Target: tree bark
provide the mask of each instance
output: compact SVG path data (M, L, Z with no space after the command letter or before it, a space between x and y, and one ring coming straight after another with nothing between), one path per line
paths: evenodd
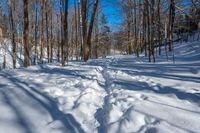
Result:
M49 8L47 0L45 0L45 12L46 26L46 41L47 45L46 43L47 47L47 51L48 63L50 63L50 55L49 42L49 29L48 31L49 27L48 18L49 20L48 15L49 9L48 11Z
M37 59L37 42L38 28L38 21L37 23L38 19L38 15L37 17L38 9L38 0L36 0L35 3L35 9L36 7L35 12L35 43L34 56L34 65L36 65Z
M83 31L82 33L83 29L82 31L83 27L83 23L82 12L81 4L81 0L78 0L78 14L79 18L78 16L79 22L79 26L80 40L80 46L81 44L80 49L80 56L82 59L83 55Z
M15 14L14 16L15 12L15 0L12 4L10 0L8 1L9 9L9 16L11 24L11 30L12 38L12 42L13 48L12 46L13 60L13 67L15 70L16 66L16 49L15 34Z
M26 67L30 66L29 57L29 25L28 10L28 1L30 0L24 0L24 18L23 16L24 20L23 18L24 23L23 34L24 48L24 67Z
M40 64L44 63L43 62L43 55L44 57L43 53L44 41L44 0L42 0L40 2L41 10L40 19L41 17L41 22L40 26L41 24L40 37L41 35L40 40L40 46L41 44L40 49Z
M95 0L95 1L92 14L91 21L89 27L89 29L87 37L87 45L84 52L85 53L84 56L84 61L87 61L88 60L91 53L91 39L93 28L95 18L97 9L98 7L99 0Z

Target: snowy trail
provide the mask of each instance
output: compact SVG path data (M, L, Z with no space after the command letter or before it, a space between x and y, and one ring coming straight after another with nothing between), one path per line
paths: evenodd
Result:
M176 57L176 64L171 64L168 62L162 62L154 64L144 62L146 58L137 59L133 56L113 56L103 59L92 60L85 64L78 62L71 62L67 67L61 67L55 64L37 66L33 66L27 69L9 70L0 71L0 133L35 133L114 133L199 133L200 129L200 65L199 42L192 45L195 49L197 54L193 57L194 53L186 51L189 55L180 52ZM180 47L184 49L185 45Z
M71 67L62 68L58 66L51 65L43 66L34 66L27 69L23 69L15 71L9 71L7 70L0 73L2 83L0 87L3 92L0 93L4 94L4 91L10 90L13 93L19 93L19 97L24 97L25 101L29 101L35 105L39 106L39 108L32 108L29 104L25 102L13 103L14 105L16 104L22 107L22 115L25 111L24 106L28 106L26 110L30 110L28 114L30 114L23 119L30 119L31 127L36 128L37 127L41 127L38 131L34 130L32 132L57 132L81 133L88 132L97 132L96 127L99 125L95 117L96 110L102 106L104 98L106 94L105 90L102 88L105 82L101 74L101 67L85 66L80 67L75 65ZM39 116L33 120L31 118L31 111ZM18 101L19 98L15 96L10 97L14 101ZM2 129L0 125L0 133L5 129L9 133L7 130L8 127L3 128ZM41 113L36 111L40 108L45 111ZM4 110L0 110L0 113L8 115ZM9 106L2 105L1 107L9 108ZM4 120L0 116L0 122L3 122ZM15 118L13 118L8 122L15 121ZM44 126L47 130L41 130ZM20 126L16 126L17 130L21 127ZM8 89L3 86L12 87ZM6 97L3 96L3 101ZM44 121L42 123L37 121ZM43 115L43 113L46 114L48 115Z
M167 70L162 69L166 65L158 64L150 64L143 66L138 65L137 62L133 62L132 58L112 58L104 60L104 65L102 60L90 62L91 65L97 65L104 66L103 76L106 81L106 85L107 95L104 100L104 107L98 111L101 117L98 122L102 125L99 128L99 132L119 133L128 132L166 132L175 133L179 132L182 133L186 132L197 133L200 131L199 121L200 123L200 83L199 73L200 68L200 64L191 62L191 64L171 65ZM160 78L156 78L158 73ZM162 75L166 76L162 80ZM141 71L140 66L144 68ZM139 72L144 70L143 74ZM151 76L147 74L151 72ZM181 73L185 71L185 74ZM168 70L166 74L164 73Z
M134 60L134 57L128 57L124 56L111 58L101 60L93 60L88 64L96 67L100 66L102 69L101 74L105 81L105 85L103 88L106 90L107 94L104 98L104 103L102 108L99 108L95 114L95 117L99 123L98 132L109 133L130 133L134 132L141 133L152 133L150 132L159 133L198 133L200 130L200 79L200 69L199 54L194 57L196 58L191 57L190 60L186 60L191 56L184 55L176 56L178 64L161 63L155 64L145 63L141 61ZM199 46L199 43L195 44Z

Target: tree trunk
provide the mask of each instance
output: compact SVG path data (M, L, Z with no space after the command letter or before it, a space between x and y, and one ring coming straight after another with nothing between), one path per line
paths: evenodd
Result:
M50 56L49 43L49 30L48 32L49 25L48 20L49 19L48 16L49 9L48 11L49 8L47 0L45 0L45 9L46 13L45 11L46 26L46 39L47 47L47 51L48 63L50 63Z
M65 66L65 61L67 60L68 63L68 58L69 54L68 51L69 53L68 46L68 0L65 0L65 6L64 19L63 23L64 33L63 43L62 46L63 44L62 50L63 48L62 53L63 51L62 55L63 53L62 58L62 66Z
M82 11L81 4L81 0L78 0L78 14L79 18L78 16L79 22L79 26L80 40L80 46L81 44L80 49L80 56L82 59L83 55L83 34L82 30L83 28L83 24Z
M57 36L57 46L58 44L57 49L57 54L58 62L60 62L60 35L61 31L59 30L58 29ZM59 15L57 13L57 24L59 28L60 26L59 23L60 25L59 20Z
M98 7L99 0L95 0L95 1L92 14L91 21L89 27L89 29L87 37L87 45L84 52L84 61L87 61L88 60L91 53L91 39L93 28L95 18L97 9Z
M40 64L44 63L43 62L43 55L44 57L43 53L44 41L44 0L42 0L40 1L41 11L40 17L41 19L41 26L40 35L41 35L40 42L40 46L41 44L40 49Z
M82 16L82 29L83 43L83 60L86 61L87 61L87 56L89 57L89 53L88 56L87 53L89 52L85 52L90 50L87 50L90 48L87 48L87 43L86 45L87 41L87 36L88 32L87 34L87 28L88 24L86 23L88 23L87 19L88 21L87 16L87 0L82 0L82 9L80 14L82 14L81 18Z
M16 66L16 49L15 34L15 21L14 17L16 16L14 16L15 10L15 0L14 3L10 3L12 2L10 0L8 1L9 11L9 16L11 29L12 41L12 45L13 45L12 49L13 59L13 67L15 70Z
M50 18L51 16L50 21L51 19L51 25L50 23L51 27L51 31L50 34L51 32L50 37L51 38L50 41L51 39L50 46L50 63L52 63L53 59L53 41L54 43L53 36L53 13L52 4L54 4L54 2L50 4L51 6L51 13Z
M34 56L34 65L36 65L37 59L37 41L38 27L38 21L37 23L38 19L37 15L38 11L38 0L36 0L35 5L35 9L36 7L35 12L35 43Z
M173 43L172 45L173 41L173 28L175 13L175 1L174 0L170 0L170 4L169 15L169 34L168 32L169 36L168 39L169 37L169 51L172 51L172 47Z
M30 0L24 0L24 18L23 16L24 20L23 18L24 22L23 34L24 46L24 66L26 67L30 66L29 57L29 24L28 9L28 1Z
M74 0L74 10L75 16L74 14L75 20L74 18L75 24L75 39L76 53L75 51L76 55L76 60L78 60L79 53L78 42L78 29L77 16L77 11L76 0Z

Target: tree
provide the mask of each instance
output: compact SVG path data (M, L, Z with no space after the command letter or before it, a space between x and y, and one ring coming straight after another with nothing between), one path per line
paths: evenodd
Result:
M50 55L49 42L49 22L48 24L49 20L49 15L48 17L49 9L49 1L47 0L45 0L45 13L46 27L46 39L47 51L48 63L50 63Z
M38 29L38 0L36 0L35 3L35 42L34 55L34 63L36 66L37 57L38 53L37 52L37 45L38 41L37 43Z
M87 36L86 45L84 51L84 61L87 61L89 59L91 52L91 40L93 29L94 22L96 14L96 13L98 6L99 0L95 0L94 3L92 14L89 26L89 30Z
M15 2L17 1L11 2L11 0L8 0L9 14L10 25L11 29L12 41L13 48L12 46L13 61L13 67L15 70L16 66L16 49L15 34L15 30L16 32L15 26L16 28L15 23L15 15L14 15L16 11L15 10Z
M80 57L83 57L83 46L84 40L83 29L84 31L83 26L83 22L82 11L81 0L78 0L78 16L79 26L80 40L80 46L81 44L80 53Z
M175 11L175 1L174 0L170 0L169 15L169 28L167 29L169 29L168 33L169 43L169 51L172 51L173 39L173 29L174 25Z
M63 67L65 64L63 63L67 60L68 63L69 50L68 39L68 0L65 0L65 8L64 23L64 38L65 36L64 40L65 50L66 54L64 58L64 62L62 63Z
M75 39L76 53L76 60L78 60L79 53L78 44L78 27L77 14L77 7L76 0L74 0L74 14L75 28Z
M64 8L65 6L64 10L64 14L62 12L62 7L61 10L61 22L62 26L61 31L63 27L63 31L62 34L64 34L60 36L62 36L61 47L62 60L61 61L62 66L65 66L65 61L67 60L68 62L68 53L69 55L68 51L69 53L68 48L68 0L65 0L65 2L63 1L62 0L61 5L65 5ZM64 19L63 17L64 16Z
M78 60L80 57L82 61L86 61L90 58L108 55L112 44L116 44L117 50L121 49L121 53L126 54L134 54L139 57L142 52L149 58L149 62L156 60L156 54L161 54L162 47L165 46L166 55L168 59L168 51L174 52L173 49L173 41L177 41L174 35L178 35L179 39L181 39L179 32L187 32L187 36L192 35L193 31L198 28L199 20L200 5L198 0L190 0L191 2L187 9L183 5L185 3L180 0L118 0L112 3L116 4L115 8L120 7L123 14L121 15L123 17L121 28L118 29L117 33L112 33L110 28L107 23L106 18L109 16L101 15L102 8L99 0L74 0L72 1L74 5L69 7L69 0L18 0L7 0L7 8L0 9L1 23L2 33L6 33L3 28L8 29L8 35L12 42L12 46L13 67L16 68L17 52L18 44L20 44L20 52L24 51L24 66L27 67L30 65L30 60L33 60L33 64L37 64L37 62L43 63L43 60L47 58L49 63L53 62L54 52L57 52L58 61L64 66L66 62L67 62L74 57ZM182 19L188 22L181 24ZM60 4L60 12L58 9ZM37 61L38 55L39 57L39 61ZM19 8L24 5L24 8Z
M43 55L44 57L43 53L44 41L44 0L40 0L40 7L41 7L40 11L41 9L40 14L40 21L41 19L40 26L40 64L44 63L43 62Z
M102 56L105 57L105 56L110 54L111 45L110 36L111 31L109 26L108 25L107 19L105 15L104 14L103 12L100 18L100 24L99 22L100 28L99 43L100 44L99 49L102 53Z
M28 9L28 1L30 0L24 0L24 15L23 20L24 24L23 31L23 35L24 49L24 66L26 67L30 66L29 57L29 45L28 47L29 43L29 24Z

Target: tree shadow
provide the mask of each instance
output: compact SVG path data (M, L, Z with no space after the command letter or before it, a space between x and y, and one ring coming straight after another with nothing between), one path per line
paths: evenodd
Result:
M169 124L174 127L185 131L191 133L195 133L195 132L191 130L193 129L188 129L185 127L180 127L180 126L165 120L158 117L150 114L142 111L140 110L135 109L133 110L139 113L144 114L146 116L150 116L157 119L158 120L155 124L160 121L164 121L168 123ZM149 131L149 130L145 130L147 131L144 133L153 133L151 132L154 131L154 130L151 131L151 129L150 132Z
M89 62L90 65L96 66L100 66L104 67L106 66L106 62L109 62L108 68L111 68L112 70L116 70L125 72L131 75L148 76L160 78L170 79L182 81L186 81L191 82L200 83L200 76L199 78L197 74L200 72L200 63L198 62L187 62L187 64L185 63L177 64L167 63L169 64L163 63L149 63L145 61L142 61L147 58L145 58L140 61L143 63L139 63L138 58L134 58L133 57L129 58L125 58L109 59L109 57L106 61L100 60L97 59L97 60ZM183 75L183 73L188 73L193 75Z
M22 111L13 103L15 102L12 102L12 97L7 94L7 93L2 90L0 90L1 95L2 93L3 99L4 101L6 105L7 105L11 108L14 113L16 117L16 123L22 127L24 131L24 132L29 133L34 133L35 130L34 130L33 126L30 121L26 118Z
M183 81L194 83L200 83L200 77L194 76L181 75L173 74L174 72L179 73L190 72L194 74L194 70L196 74L200 69L200 65L195 63L193 65L194 67L192 71L191 68L190 64L182 64L176 65L170 64L172 65L158 64L133 64L133 66L129 66L125 66L125 70L121 70L122 71L130 75L143 76L153 77L159 78L176 80L180 82L185 82ZM131 81L131 82L120 80L122 81L116 81L118 85L126 86L124 87L128 89L132 88L134 90L139 90L137 91L144 90L148 91L149 90L159 94L172 94L176 95L179 99L188 100L200 105L200 94L198 93L191 93L180 90L173 87L167 86L161 86L162 82L161 84L156 84L156 89L145 82L139 82ZM116 70L120 70L121 65L118 62L117 64L119 65L114 65ZM131 69L126 70L126 68L130 68L131 67ZM129 64L131 63L126 63Z
M111 63L109 65L109 69L119 71L125 72L127 74L134 76L143 76L154 77L159 78L176 80L180 82L184 82L185 81L193 83L200 83L200 77L196 76L180 75L185 72L189 72L193 74L197 74L200 69L200 65L198 62L194 62L186 64L162 64L140 63L135 63L138 61L134 61L133 58L127 58L119 59L121 58L117 59L112 59ZM200 94L198 93L191 93L180 90L173 87L167 86L161 86L160 84L156 84L157 89L155 89L146 82L134 81L129 81L121 79L119 80L115 79L114 84L119 85L126 89L138 91L144 90L145 91L152 91L159 94L172 94L176 95L179 99L192 101L193 102L199 105L200 105ZM97 65L103 66L101 59L100 61L96 60L96 62L92 63L90 65L94 65L99 66ZM175 72L179 74L174 74Z
M51 68L47 66L43 65L41 65L39 70L28 70L29 72L36 73L40 74L43 73L50 75L57 74L59 75L63 75L68 77L72 77L77 79L79 78L87 80L95 80L98 84L100 87L105 88L105 87L104 83L101 83L100 80L93 78L97 75L90 76L92 75L87 76L89 75L85 74L89 72L88 69L84 70L72 70L61 68ZM50 77L49 76L47 80L49 80Z
M113 82L118 86L119 86L124 89L138 91L151 91L158 94L173 94L180 99L185 100L191 101L192 102L200 106L200 93L190 93L183 91L167 86L162 86L158 84L154 87L156 87L156 89L148 84L149 83L144 82L134 81L129 82L131 81L122 80L118 81L119 80Z
M17 87L17 89L19 89L22 91L33 100L34 100L40 104L51 116L53 120L52 122L47 123L47 125L55 121L59 121L66 127L65 132L74 133L85 133L85 132L81 127L81 126L75 119L71 114L66 114L61 111L60 111L55 99L51 98L47 95L39 91L39 90L32 86L30 86L30 84L34 84L34 86L40 86L42 85L31 82L28 83L24 81L22 81L18 79L9 73L5 72L2 72L0 75L7 79ZM20 118L20 112L14 108L14 105L9 101L9 97L4 94L4 96L7 100L8 104L14 109L19 118L21 125L23 125L23 123L26 130L30 130L30 133L32 133L31 129L29 127L28 123L22 118Z
M40 65L38 70L33 70L29 69L25 70L22 71L27 71L31 73L42 74L40 73L51 74L49 75L55 74L64 75L70 77L70 76L73 77L77 78L80 77L82 79L86 79L91 80L92 78L86 76L79 73L83 73L87 71L85 70L70 70L62 68L51 68L46 65Z
M109 116L108 117L108 113L110 109L109 110L110 106L109 102L110 96L111 95L106 95L108 96L104 97L104 103L102 108L97 109L96 114L95 112L95 117L97 121L98 121L100 125L97 127L98 131L98 133L107 133L108 124L107 120Z

